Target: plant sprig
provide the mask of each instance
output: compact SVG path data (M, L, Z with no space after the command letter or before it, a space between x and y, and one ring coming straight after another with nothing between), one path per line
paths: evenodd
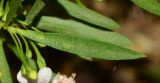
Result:
M79 0L77 0L77 4L72 2L68 0L57 0L68 12L72 16L80 20L82 20L90 24L98 26L96 28L105 28L110 31L103 30L97 29L93 26L71 19L65 20L60 18L45 16L42 15L42 18L38 22L36 26L33 26L32 24L35 18L40 12L44 8L45 4L42 0L36 0L31 9L27 15L25 20L15 18L20 14L16 13L21 11L18 10L23 7L21 0L7 0L6 3L2 0L0 2L0 31L3 33L0 33L0 63L0 77L0 81L3 83L12 83L12 79L4 51L3 43L6 43L11 50L22 63L20 73L17 75L24 76L27 78L35 80L39 78L39 70L44 70L47 66L45 60L42 55L37 46L38 45L50 46L50 47L75 54L80 57L87 60L101 59L106 60L124 60L144 58L145 55L132 50L132 45L131 41L127 38L113 31L120 28L119 24L111 19L95 11L88 8ZM37 60L34 60L31 53L35 53ZM11 39L7 38L6 32L3 32L4 30L8 32ZM32 46L33 50L30 48ZM40 30L46 30L45 31ZM2 36L5 35L5 37ZM52 78L52 76L49 77Z

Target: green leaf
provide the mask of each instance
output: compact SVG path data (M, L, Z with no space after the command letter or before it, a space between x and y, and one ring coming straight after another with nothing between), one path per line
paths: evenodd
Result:
M0 38L0 71L2 75L1 80L0 78L1 83L13 83L12 80L10 71L8 63L6 59L6 57L4 53L3 44L3 39Z
M2 17L2 21L6 21L8 14L10 10L10 5L8 0L6 3L4 12ZM8 21L8 23L9 23L9 22Z
M3 8L4 4L4 0L1 0L0 3L0 18L4 13L4 9Z
M43 16L40 20L37 26L40 30L41 29L48 31L55 32L63 34L74 35L82 37L84 37L92 39L101 41L106 42L117 45L128 48L131 48L132 44L132 42L127 38L115 32L112 32L100 30L90 26L84 24L73 20L64 20L59 18L53 17Z
M69 52L75 54L79 55L80 56L88 57L100 59L111 60L121 60L136 59L140 58L145 57L144 55L136 52L129 49L124 48L108 43L94 40L86 38L79 37L75 36L67 35L65 33L65 35L57 33L45 33L28 30L25 30L17 28L9 28L13 31L26 37L30 39L35 41L40 42L49 46L60 50Z
M83 7L80 6L76 4L71 2L68 0L58 0L61 5L67 10L70 15L77 18L82 20L93 24L107 29L113 30L121 27L120 26L120 25L114 21L107 17L102 15L99 13L87 8Z
M138 6L150 12L151 13L155 14L159 16L160 16L160 2L159 4L158 0L130 0Z
M28 22L26 23L31 24L34 19L36 16L41 10L45 5L45 3L41 0L36 0L36 1L33 6L26 18L25 22Z
M11 0L10 3L9 13L7 14L7 18L6 22L9 22L7 23L11 22L16 15L18 10L21 5L21 1L23 0Z

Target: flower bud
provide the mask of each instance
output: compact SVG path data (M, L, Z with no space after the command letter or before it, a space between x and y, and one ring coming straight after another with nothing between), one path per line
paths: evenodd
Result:
M38 73L37 83L49 83L52 78L52 70L50 68L46 67L41 69L40 70Z
M28 83L27 77L26 79L22 74L20 70L17 75L17 79L19 82L20 83Z
M37 78L37 72L33 70L34 71L30 71L28 74L28 78L30 78L32 80L36 80Z
M22 75L27 75L27 71L24 66L23 64L21 67L21 71Z

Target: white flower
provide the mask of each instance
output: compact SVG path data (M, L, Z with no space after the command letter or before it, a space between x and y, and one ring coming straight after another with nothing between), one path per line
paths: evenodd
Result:
M63 75L58 73L52 81L51 83L76 83L74 79L76 75L77 74L72 74L72 76L68 78L66 75Z
M49 83L52 78L52 70L50 68L46 67L41 69L40 70L38 73L37 83Z
M37 83L51 83L49 82L54 83L76 83L74 79L76 75L74 74L71 75L73 76L68 77L65 75L60 74L58 73L53 79L52 75L52 71L49 67L45 67L45 68L40 69L38 73L37 79L35 82L35 80L32 82ZM17 75L17 79L19 82L20 83L29 83L31 82L28 82L32 80L28 80L26 77L25 78L22 74L20 70Z
M17 79L19 82L20 83L29 83L27 79L28 78L25 78L22 74L20 70L17 75Z

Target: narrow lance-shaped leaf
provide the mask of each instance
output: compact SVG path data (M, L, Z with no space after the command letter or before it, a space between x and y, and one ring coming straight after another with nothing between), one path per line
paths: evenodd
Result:
M4 0L1 0L0 3L0 17L3 15L4 11L3 7L4 5Z
M10 10L8 14L7 15L7 21L5 22L9 22L7 23L11 22L16 15L17 11L21 5L21 1L23 0L11 0L10 3L10 9L8 10Z
M12 80L10 71L8 63L6 59L6 57L4 53L3 44L3 39L0 38L0 71L2 75L2 77L0 79L1 83L13 83Z
M144 55L133 51L129 49L124 48L108 43L94 40L85 38L78 37L69 35L65 35L57 33L45 33L28 30L25 30L17 28L9 28L13 31L26 37L30 39L35 41L40 42L49 46L60 50L65 51L82 56L94 58L109 60L122 60L135 59L145 57Z
M26 18L25 22L28 22L26 23L31 24L35 17L41 10L45 5L45 3L41 0L36 0L36 1L33 6Z
M158 0L130 0L138 6L150 12L151 13L155 14L159 16L160 16L160 2L159 4Z
M90 9L83 7L79 6L79 5L69 1L70 0L58 0L61 5L67 10L70 15L77 18L87 22L91 23L95 25L100 26L104 28L113 30L121 27L120 26L120 25L114 21L107 17L102 15L101 14L94 11Z
M66 20L54 17L44 16L40 19L40 20L37 26L37 28L52 32L62 33L63 34L74 35L82 37L90 38L92 39L106 42L117 45L124 47L131 48L132 44L130 40L127 38L115 32L106 31L100 30L90 26L84 24L73 20Z
M4 12L2 17L2 21L6 21L7 17L10 10L10 6L9 1L7 1L5 7ZM7 21L9 23L11 21Z

